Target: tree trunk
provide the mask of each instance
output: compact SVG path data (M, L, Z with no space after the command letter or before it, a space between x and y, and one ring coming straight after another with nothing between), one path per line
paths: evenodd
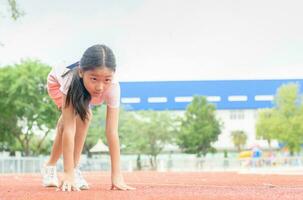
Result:
M142 170L141 158L141 154L138 154L137 157L137 168L138 170Z
M157 155L155 155L153 156L154 166L155 171L156 170L158 165L157 164Z
M29 145L29 141L28 138L25 142L25 146L24 153L25 151L25 156L29 156L30 152L30 151L29 147L30 149Z
M151 155L150 160L151 169L154 169L154 165L152 156Z
M150 162L152 170L156 170L157 168L157 164L156 160L157 156L153 155L151 155L150 158Z
M37 152L39 155L40 151L42 144L46 138L49 133L49 131L47 131L44 135L43 137L39 142L37 146Z
M27 131L26 131L24 140L25 142L25 146L24 153L25 151L25 156L29 156L29 151L30 153L29 148L29 140L30 142L29 131L31 126L30 125L27 129Z

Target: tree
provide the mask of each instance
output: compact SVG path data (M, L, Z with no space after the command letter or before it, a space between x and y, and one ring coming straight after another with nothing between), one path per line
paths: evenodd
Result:
M140 119L141 118L139 112L131 111L126 111L122 109L120 113L119 124L119 135L121 140L122 152L126 153L137 154L137 169L140 170L142 169L141 158L141 154L145 154L146 144L147 146L147 141L145 135L145 134L142 130L142 126L144 125Z
M256 134L257 138L261 138L267 141L268 143L269 148L271 151L271 144L272 140L276 138L275 133L278 120L277 121L277 116L273 109L263 109L258 112L258 119L256 125Z
M1 109L0 118L0 142L1 150L12 151L18 150L14 144L18 142L16 137L14 136L22 134L21 128L17 126L16 127L17 121L18 121L16 116L7 105L9 103L6 103L8 95L9 95L7 86L11 85L12 80L9 79L9 74L13 72L12 71L10 67L3 67L5 68L0 68L0 97L1 95L0 102L0 111Z
M247 136L244 131L238 130L234 131L233 130L231 134L232 140L233 142L238 151L240 152L242 148L246 144L247 140Z
M216 110L214 105L208 103L205 97L195 96L192 101L187 108L184 117L181 121L181 126L179 131L177 143L185 152L190 153L195 153L199 158L202 154L204 156L210 151L216 150L212 147L212 143L218 140L218 137L221 132L221 126L220 122L216 119L215 114L215 110Z
M140 114L142 121L142 125L141 129L144 135L145 143L143 152L150 156L150 161L151 165L155 170L157 167L157 157L161 152L166 144L172 141L172 126L173 124L172 119L169 114L169 113L162 111L163 112L155 111L144 111L140 113Z
M92 108L93 116L88 132L88 133L85 144L84 145L84 152L86 152L90 157L91 155L89 151L97 142L99 138L102 140L104 144L108 145L107 142L105 130L106 122L106 106L105 104L101 106L95 106ZM125 146L124 141L124 136L123 132L127 131L128 132L131 128L136 127L137 123L133 121L131 122L129 121L133 118L130 112L125 112L124 108L120 108L119 119L119 137L121 141L120 142L122 146L120 151L124 151L123 145L124 146ZM135 149L133 148L128 148L130 147L126 148L126 152L132 151Z
M299 152L301 148L301 144L303 143L303 112L302 97L299 93L299 84L293 83L288 83L290 84L285 84L280 87L277 92L275 99L275 109L277 121L275 130L276 134L276 138L280 141L285 143L285 145L289 148L291 155L295 152Z
M257 134L264 139L269 140L275 139L285 144L288 148L291 154L295 152L299 152L301 148L301 144L303 143L303 110L302 97L299 93L299 85L295 83L288 83L290 84L285 84L278 88L276 93L274 102L275 104L274 108L262 111L260 113L257 123Z
M6 132L13 135L14 137L21 145L25 155L29 155L34 153L38 153L51 130L55 128L59 113L55 105L47 94L46 87L46 81L47 75L51 68L47 65L43 64L38 61L27 60L13 66L8 66L1 68L0 85L0 91L1 97L6 97L0 99L0 107L1 113L0 117L1 121L0 126L0 130L6 130ZM39 136L39 140L34 148L31 143L35 136ZM36 152L30 152L31 149L36 149Z
M137 153L137 167L140 168L141 164L140 160L141 154L146 154L150 156L150 163L153 169L157 169L157 157L163 149L164 145L172 141L173 137L172 130L174 125L172 116L168 112L162 111L141 111L137 112L123 112L120 118L119 132L121 136L121 145L125 146L124 152Z
M16 139L12 133L12 131L21 132L21 130L17 128L15 128L15 124L13 121L9 121L9 123L3 123L8 119L5 119L3 113L0 116L0 151L14 151L19 150L18 146L15 144L17 143ZM1 97L1 93L0 95Z
M157 168L157 162L156 162L158 154L162 151L164 145L172 140L172 133L173 119L169 113L164 111L159 112L153 111L144 111L134 112L126 111L122 108L120 109L119 124L119 136L120 140L121 152L126 153L133 153L137 154L137 168L140 169L141 163L141 154L146 154L150 156L150 161L152 168ZM107 143L105 132L105 121L106 119L105 106L101 107L93 107L93 119L90 126L87 138L85 143L84 150L88 153L91 148L96 144L99 138L103 140L106 145Z
M16 137L15 139L14 135L21 133L21 129L17 127L16 128L17 120L17 119L11 111L10 113L10 109L9 109L2 104L5 99L8 95L7 90L7 82L11 81L7 78L7 74L10 73L10 68L0 68L0 97L1 95L0 102L0 111L1 109L0 116L0 150L10 151L14 151L15 149Z

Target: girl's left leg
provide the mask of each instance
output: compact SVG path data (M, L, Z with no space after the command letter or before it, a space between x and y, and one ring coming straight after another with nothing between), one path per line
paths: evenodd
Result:
M80 159L84 144L85 140L88 130L92 115L91 110L89 113L88 119L83 122L79 117L77 117L76 122L76 129L74 153L74 157L75 177L75 182L77 187L82 190L86 190L89 189L89 186L87 182L83 177L81 172L78 166L80 161Z
M76 131L74 145L75 143L74 152L74 167L77 167L80 161L81 154L83 149L89 126L92 118L92 114L91 110L89 110L88 117L84 122L78 117L77 116L76 123Z

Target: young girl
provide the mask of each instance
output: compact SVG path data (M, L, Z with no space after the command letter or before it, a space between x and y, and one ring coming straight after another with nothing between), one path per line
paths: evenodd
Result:
M120 87L114 76L116 68L115 58L111 49L104 45L94 45L86 50L79 62L65 68L55 68L49 73L47 84L48 92L50 96L61 111L61 115L57 123L56 136L49 160L42 170L43 182L43 186L57 186L63 191L67 191L83 189L88 189L88 184L82 176L78 166L81 154L92 114L89 108L90 104L95 105L102 104L104 101L107 105L106 124L106 135L109 146L111 161L111 175L112 189L128 190L135 189L125 184L120 168L120 152L118 132L118 125L120 98ZM55 165L63 152L64 175L59 187Z

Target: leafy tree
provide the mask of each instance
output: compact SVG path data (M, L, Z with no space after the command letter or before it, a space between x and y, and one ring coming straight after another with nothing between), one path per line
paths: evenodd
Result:
M12 151L18 150L15 147L14 143L18 142L16 137L14 136L22 134L21 129L21 128L16 126L17 122L18 121L16 116L6 104L7 99L5 98L9 96L7 88L9 84L10 86L12 82L8 77L9 74L12 73L12 69L8 67L3 67L5 68L0 68L0 97L1 95L0 102L0 111L1 109L0 118L0 144L1 150Z
M137 154L137 169L140 170L142 169L141 158L141 154L145 154L146 150L147 141L145 137L145 133L141 129L143 124L140 120L140 116L139 112L130 111L126 111L122 110L120 114L119 125L119 133L121 140L121 145L123 148L121 149L123 153Z
M232 140L233 142L238 151L240 152L242 148L246 144L247 140L247 136L244 131L238 130L234 131L233 130L231 134Z
M257 138L261 138L267 141L270 149L271 149L271 144L272 140L276 138L276 128L278 121L276 112L272 109L263 109L258 112L258 119L256 125L256 134Z
M157 167L157 162L156 162L158 154L161 152L165 144L172 140L172 132L173 120L171 116L168 112L144 111L134 112L126 111L122 108L120 109L119 124L119 134L121 149L122 153L134 153L138 155L138 163L137 167L140 169L141 163L140 159L142 154L146 154L150 156L150 162L152 167L155 168ZM87 138L85 143L84 150L85 152L89 153L89 149L91 149L97 142L100 137L104 143L107 144L105 133L106 110L105 106L99 107L93 107L93 119L90 126Z
M88 133L85 144L84 145L84 152L86 152L90 157L91 155L89 151L98 141L98 138L102 140L104 144L108 145L107 142L105 131L106 121L106 105L101 105L103 106L95 106L92 108L93 116L92 121L89 128ZM120 108L119 119L119 137L121 141L120 142L122 146L120 151L124 151L123 144L123 138L122 140L123 135L121 132L125 131L129 127L133 127L137 125L134 123L129 123L128 119L129 120L131 116L129 112L125 112L123 108ZM127 148L125 152L132 151L131 148Z
M278 90L275 99L275 107L277 119L276 128L276 133L277 133L276 137L279 141L284 142L289 149L292 155L295 152L299 152L301 147L300 147L303 142L303 126L302 122L303 118L303 112L302 97L299 93L299 84L294 83L290 83L281 86Z
M40 132L40 139L36 146L37 152L41 149L43 144L51 130L55 128L59 113L56 107L47 94L46 87L46 79L47 75L50 70L50 67L37 61L27 60L13 66L8 66L1 68L0 85L0 93L3 98L0 99L0 110L2 111L0 117L1 121L0 126L0 130L6 130L6 133L11 133L14 137L21 145L25 155L29 155L34 152L30 152L32 146L31 142L35 135Z
M148 111L144 111L140 113L142 126L141 129L144 135L143 136L144 141L145 141L144 145L143 152L150 156L150 161L151 165L153 168L157 168L157 157L161 152L166 144L172 141L172 126L173 124L171 116L166 112Z
M267 140L275 139L279 141L284 143L289 150L292 155L295 152L299 152L301 148L301 144L303 143L303 109L302 98L299 92L299 84L295 83L288 83L290 84L285 84L278 88L277 92L275 96L275 104L274 108L269 110L261 111L257 123L257 134L261 137Z
M122 151L125 153L138 153L138 152L142 153L145 147L145 142L143 134L145 134L141 131L137 131L140 130L142 126L142 122L140 120L140 112L130 111L126 111L122 109L120 113L119 120L119 133L121 140L121 146L123 146Z
M31 140L30 143L30 150L31 154L36 155L41 155L41 154L45 155L49 155L51 151L53 143L53 141L48 137L46 137L43 141L43 143L41 143L41 137L38 136L40 135L34 135ZM22 149L18 150L21 151L22 151Z
M216 150L212 147L212 143L218 140L218 136L221 132L221 126L220 122L216 119L215 114L215 110L216 110L214 105L208 103L205 97L195 96L192 101L187 108L184 117L181 121L181 125L177 141L178 145L188 153L195 153L199 158L202 154L204 156L210 151Z
M0 131L0 151L13 151L17 150L17 148L15 144L17 143L16 139L11 132L13 130L9 127L12 127L13 123L9 123L8 127L6 123L3 123L5 119L4 120L3 115L0 115L0 127L4 128L1 130ZM16 129L14 130L19 132L21 130Z
M121 143L125 148L125 152L138 153L137 166L140 170L141 163L140 160L141 154L146 154L150 156L150 163L153 169L157 168L157 157L163 149L166 144L172 141L173 119L171 115L167 112L163 111L141 111L137 112L125 112L121 115L120 120L121 120L120 125L119 131L121 135Z

